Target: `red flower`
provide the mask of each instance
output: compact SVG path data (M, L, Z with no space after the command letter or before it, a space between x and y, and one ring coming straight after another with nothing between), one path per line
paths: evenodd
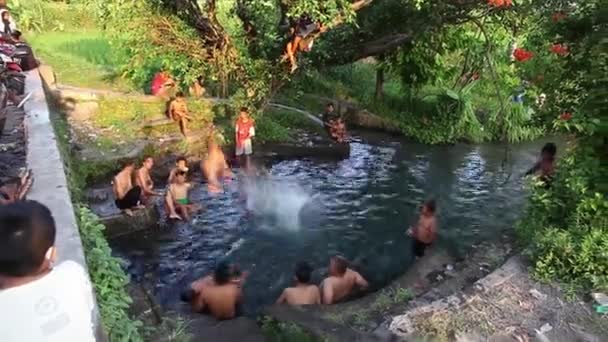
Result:
M558 12L555 12L552 16L552 18L553 22L557 23L557 22L561 21L567 17L567 15L562 11Z
M516 48L513 53L513 57L518 61L521 62L525 62L532 58L534 55L533 53L524 49L518 48Z
M567 46L560 44L553 44L551 48L551 51L556 54L562 56L564 56L568 54L569 52L569 50Z
M499 8L504 7L508 7L512 6L512 0L488 0L488 4L495 7Z
M568 112L566 112L562 113L559 117L559 119L566 121L570 120L572 118L572 114Z

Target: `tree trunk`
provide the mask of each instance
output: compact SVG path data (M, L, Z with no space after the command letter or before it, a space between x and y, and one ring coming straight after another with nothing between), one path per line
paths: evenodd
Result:
M385 78L385 73L384 66L380 65L376 70L376 81L375 98L378 102L379 101L383 99L383 89Z

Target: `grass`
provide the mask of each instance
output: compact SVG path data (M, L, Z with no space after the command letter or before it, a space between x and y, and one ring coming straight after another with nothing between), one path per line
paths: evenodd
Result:
M52 66L57 77L59 83L88 88L122 91L130 91L134 90L131 84L120 76L115 68L117 55L112 49L108 40L100 31L92 29L84 31L51 31L40 33L29 33L28 39L38 57L45 63Z
M299 326L293 323L287 323L279 322L269 317L263 317L261 320L262 331L267 337L269 341L276 342L321 342L325 340L311 335Z

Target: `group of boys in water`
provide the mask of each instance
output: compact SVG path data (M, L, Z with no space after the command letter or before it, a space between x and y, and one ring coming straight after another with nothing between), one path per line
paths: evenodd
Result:
M150 173L154 165L154 160L147 156L138 170L133 163L129 163L115 176L113 184L116 206L131 216L132 210L142 208L151 203L153 197L163 196L167 215L170 219L187 220L196 212L200 210L201 206L190 201L188 194L193 185L186 180L189 171L187 159L183 157L177 158L175 166L171 171L168 178L166 192L156 191ZM329 261L329 276L318 286L311 283L312 268L307 262L301 262L296 265L294 278L295 286L286 288L277 300L277 304L301 305L332 304L342 301L352 296L357 289L364 290L368 287L367 281L359 273L348 267L348 262L342 256L335 256ZM237 265L222 262L217 265L214 273L193 282L182 298L190 303L194 312L207 312L218 319L230 319L236 316L243 300L242 287L247 277L248 272L241 272ZM437 229L436 204L434 200L427 200L422 204L417 224L407 230L407 235L411 237L413 254L417 258L424 256L426 249L433 245L437 238ZM221 147L214 139L210 138L208 142L208 156L200 164L201 171L207 180L208 192L215 193L223 191L223 183L232 179L232 173ZM249 167L249 156L253 153L252 139L255 135L255 123L249 116L246 108L241 108L235 127L236 156L245 158L243 165ZM556 147L552 142L543 147L539 161L525 174L539 174L541 179L549 183L554 170ZM345 138L344 121L335 113L333 104L328 104L323 115L323 121L330 135L339 142L343 142ZM183 96L179 95L170 107L170 112L180 120L188 120L187 111L181 103ZM185 123L181 127L185 130Z

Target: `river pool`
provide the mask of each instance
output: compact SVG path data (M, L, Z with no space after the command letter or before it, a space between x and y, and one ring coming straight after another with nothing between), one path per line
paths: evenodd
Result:
M511 145L507 161L504 144L428 146L380 134L365 133L354 137L349 158L341 161L293 160L277 161L268 166L271 175L247 186L237 179L228 185L225 194L210 196L203 185L193 191L192 199L203 203L206 209L190 224L183 223L122 237L111 241L115 254L125 260L126 267L135 282L144 282L163 307L171 307L179 301L179 293L192 280L211 271L218 260L229 258L251 273L244 290L246 299L245 312L252 313L274 301L285 286L291 284L293 264L302 259L314 265L316 281L322 277L330 256L339 253L352 260L375 288L379 288L406 271L413 261L409 238L405 234L406 228L416 220L419 204L427 197L437 198L440 236L437 246L460 256L475 244L512 234L513 226L521 212L525 197L525 188L520 175L534 163L545 140Z

